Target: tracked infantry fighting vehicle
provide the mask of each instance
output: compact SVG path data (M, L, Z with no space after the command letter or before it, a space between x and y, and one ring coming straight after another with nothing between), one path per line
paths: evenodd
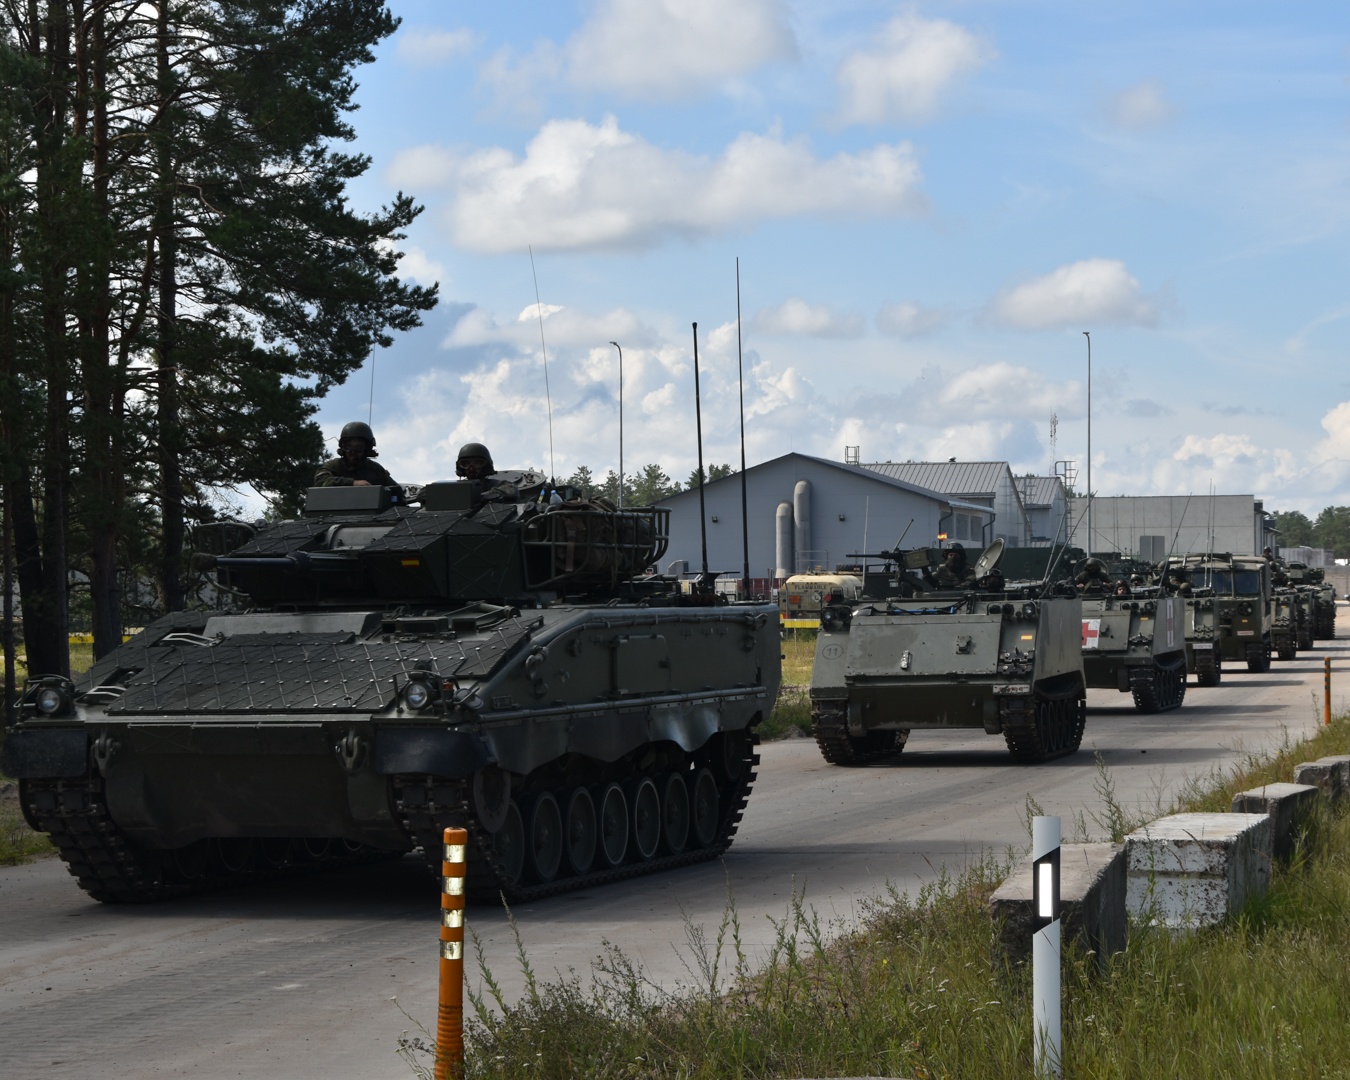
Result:
M79 684L51 677L30 682L0 767L19 778L23 812L33 827L48 833L84 889L103 901L142 901L334 861L389 857L417 848L439 873L441 830L455 824L470 830L470 893L524 899L714 857L730 844L755 777L757 725L773 704L781 675L776 609L768 604L725 605L712 594L684 595L675 580L644 575L666 548L668 510L615 510L603 502L550 501L538 475L516 474L485 488L477 480L427 485L417 506L399 504L397 489L366 487L311 488L305 517L258 531L223 525L218 554L194 559L247 599L247 611L180 613L161 620L97 664Z
M1147 714L1179 708L1185 698L1187 669L1184 601L1178 597L1157 596L1141 590L1133 597L1094 597L1086 593L1082 597L1082 651L1087 687L1115 689L1132 694L1136 709Z
M940 588L933 570L943 553L929 548L868 556L893 559L902 569L902 597L827 606L822 616L810 687L813 722L818 744L827 762L844 765L858 764L901 752L912 729L976 728L1004 738L1015 761L1036 762L1078 750L1086 716L1081 628L1082 606L1076 595L1049 595L1046 587L1004 590L991 576L1003 548L1000 540L979 558L971 587Z
M1272 638L1271 578L1269 564L1261 557L1208 553L1172 557L1167 562L1168 567L1184 565L1189 572L1191 585L1196 592L1206 590L1214 605L1215 645L1220 655L1220 662L1245 662L1250 672L1268 672L1271 660Z

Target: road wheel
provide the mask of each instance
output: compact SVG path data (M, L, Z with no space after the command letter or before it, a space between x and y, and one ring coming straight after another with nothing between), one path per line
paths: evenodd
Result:
M634 788L630 808L634 849L639 861L649 861L658 851L661 834L661 812L660 797L655 784L651 778L643 777Z
M507 808L502 826L492 835L494 852L501 868L501 876L505 885L514 886L520 882L523 874L525 858L525 832L523 819L516 801L512 799Z
M1283 635L1275 640L1277 658L1282 661L1287 661L1295 659L1296 653L1295 643L1292 635Z
M713 843L717 834L719 814L719 795L716 782L710 770L703 768L695 775L692 787L691 818L695 839L700 847L707 847Z
M1004 725L1005 739L1014 760L1023 763L1034 763L1078 751L1080 746L1086 719L1086 701L1085 690L1079 689L1074 695L1050 697L1039 695L1032 700L1030 710L1016 714L1022 723L1009 723L1013 713L1006 714Z
M677 855L683 851L688 841L690 825L690 798L685 776L679 773L671 773L663 780L661 794L661 807L662 813L661 830L663 847L668 854Z
M545 792L536 798L531 806L526 834L528 841L526 848L527 864L530 875L536 882L547 883L557 876L563 856L564 838L561 812L557 802L552 794Z
M565 835L564 852L571 872L578 875L588 873L595 861L597 840L597 818L594 800L585 787L577 787L569 797L565 823Z
M616 867L622 863L627 852L629 830L627 801L619 784L611 783L604 790L600 800L599 825L599 855L606 867Z

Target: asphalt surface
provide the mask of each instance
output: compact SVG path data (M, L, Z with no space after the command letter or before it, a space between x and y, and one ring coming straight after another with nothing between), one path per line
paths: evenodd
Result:
M9 1079L76 1077L406 1078L412 1074L394 1053L398 1035L416 1020L434 1026L438 927L436 887L417 860L399 862L144 907L103 906L88 900L56 859L0 871L0 1073ZM912 893L939 873L1026 843L1026 797L1064 818L1066 839L1079 818L1098 836L1091 814L1101 812L1093 750L1101 752L1122 803L1142 810L1168 802L1187 780L1311 730L1320 718L1323 655L1344 672L1350 641L1338 639L1260 676L1226 671L1222 687L1206 690L1191 686L1182 711L1143 717L1116 691L1092 691L1084 749L1074 757L1039 766L1013 766L999 738L971 733L915 732L902 756L889 765L852 770L827 766L808 739L764 745L759 778L734 846L721 861L523 906L513 913L530 961L541 979L574 973L586 983L607 941L641 964L651 981L669 989L690 981L685 918L714 934L732 887L747 949L762 956L795 886L827 924L845 924L888 883ZM511 999L523 990L510 927L499 909L470 909L468 923L482 938L489 964Z

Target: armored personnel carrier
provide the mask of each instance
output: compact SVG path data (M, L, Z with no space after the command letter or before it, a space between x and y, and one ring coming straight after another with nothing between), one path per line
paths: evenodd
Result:
M1233 555L1226 553L1205 553L1170 557L1166 567L1182 565L1189 571L1191 585L1195 591L1205 590L1214 607L1215 643L1220 661L1245 662L1250 672L1268 672L1271 660L1272 638L1271 579L1269 564L1262 557Z
M1207 589L1195 590L1195 595L1184 598L1185 610L1185 636L1187 672L1196 676L1197 685L1201 687L1212 687L1220 685L1222 677L1222 647L1215 642L1220 635L1216 632L1217 616L1212 591Z
M1187 667L1184 602L1181 598L1156 595L1154 589L1138 590L1130 597L1094 597L1086 593L1082 597L1082 647L1085 678L1087 687L1115 689L1132 695L1138 711L1151 714L1181 707L1185 697Z
M1304 599L1294 587L1273 587L1271 597L1271 647L1275 657L1282 661L1293 660L1296 656L1302 629L1301 625L1306 618Z
M1326 583L1324 571L1320 568L1311 568L1300 562L1282 563L1290 585L1312 595L1312 611L1311 640L1335 639L1335 589ZM1312 648L1310 643L1300 648Z
M995 571L1003 544L998 540L976 562L972 587L940 588L933 570L941 561L941 550L925 549L868 556L893 560L902 569L900 597L827 605L822 615L810 687L814 729L822 756L833 764L854 765L901 752L913 729L975 728L1004 738L1015 761L1037 762L1078 750L1087 718L1081 637L1082 604L1076 595L1052 595L1044 582L1033 588L1004 589Z
M0 767L19 779L23 813L34 828L49 833L79 884L100 901L143 901L335 861L393 857L417 848L439 874L443 827L468 828L470 895L526 899L716 857L731 842L755 778L757 725L769 712L780 681L779 631L772 604L728 605L711 592L684 594L676 580L646 574L667 548L667 509L615 510L607 503L549 491L536 473L427 485L407 505L396 488L311 488L304 518L259 530L222 525L215 552L193 558L248 605L239 612L185 612L166 617L99 662L78 684L54 676L29 682Z

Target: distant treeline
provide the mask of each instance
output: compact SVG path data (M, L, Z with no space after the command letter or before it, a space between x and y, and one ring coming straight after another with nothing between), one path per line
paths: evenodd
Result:
M1274 513L1275 526L1279 531L1278 542L1281 547L1297 547L1304 546L1334 550L1336 558L1350 558L1350 506L1330 506L1321 511L1314 521L1298 510Z
M626 474L624 480L624 503L628 506L650 505L681 491L701 486L701 477L698 469L693 470L684 484L672 479L656 464L648 464L636 473ZM598 480L587 466L581 466L572 475L559 482L578 488L586 497L601 496L617 504L619 492L619 476L613 469L609 471L603 480ZM726 477L738 471L728 464L707 466L708 481L712 482Z

